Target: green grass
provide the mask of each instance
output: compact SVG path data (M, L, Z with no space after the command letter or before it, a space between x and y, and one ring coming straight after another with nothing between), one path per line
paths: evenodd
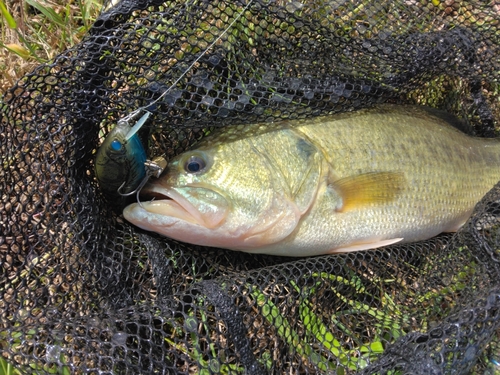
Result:
M0 92L3 92L10 87L19 79L40 64L51 60L60 53L79 42L86 33L99 13L103 0L34 0L10 1L0 0Z
M64 366L52 367L53 368L43 367L39 367L35 365L30 366L31 370L22 370L22 371L18 369L13 366L2 357L0 357L0 375L24 375L31 374L35 375L41 373L45 373L61 375L70 375L71 373L68 367Z
M0 357L0 375L22 375L22 372L21 372L13 367L10 363L7 362L4 358Z

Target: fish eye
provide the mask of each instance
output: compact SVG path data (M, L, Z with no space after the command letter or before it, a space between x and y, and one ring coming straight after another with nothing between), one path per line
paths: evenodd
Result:
M185 163L184 168L186 172L195 174L198 173L203 172L206 167L206 163L205 159L200 156L196 155L192 155L194 156L189 157Z
M121 142L117 139L116 139L111 142L111 146L112 150L116 151L120 151L121 150L123 146L122 142Z

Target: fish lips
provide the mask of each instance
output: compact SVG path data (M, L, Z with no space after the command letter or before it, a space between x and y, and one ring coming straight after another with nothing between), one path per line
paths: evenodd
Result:
M194 186L170 187L153 183L146 185L141 193L142 196L155 197L150 201L143 201L139 204L133 204L127 207L124 211L125 218L143 229L151 229L143 227L147 221L152 225L158 224L164 226L170 226L180 221L201 226L209 229L213 229L221 225L227 216L230 208L227 199L220 194L211 189ZM142 212L139 212L142 205Z

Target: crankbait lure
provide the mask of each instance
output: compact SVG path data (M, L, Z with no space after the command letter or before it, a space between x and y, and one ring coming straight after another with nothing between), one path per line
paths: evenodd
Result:
M95 169L97 178L100 186L104 192L110 195L115 195L128 196L135 193L139 194L140 190L151 176L158 177L166 166L166 160L160 156L151 161L147 159L146 153L137 133L142 127L150 116L150 112L146 112L137 122L134 126L130 126L128 120L119 121L117 125L107 136L97 152Z

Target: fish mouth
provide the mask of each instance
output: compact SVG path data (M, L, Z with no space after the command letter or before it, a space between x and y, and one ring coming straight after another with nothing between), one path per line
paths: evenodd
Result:
M141 204L146 211L150 213L163 216L178 219L193 224L199 225L208 228L215 228L224 220L227 214L226 205L222 204L216 209L209 210L196 207L186 196L190 197L193 190L200 190L200 188L187 187L183 188L173 188L158 184L150 183L143 188L140 194L141 200ZM226 201L223 197L212 191L210 193L218 198L219 203L225 203Z

